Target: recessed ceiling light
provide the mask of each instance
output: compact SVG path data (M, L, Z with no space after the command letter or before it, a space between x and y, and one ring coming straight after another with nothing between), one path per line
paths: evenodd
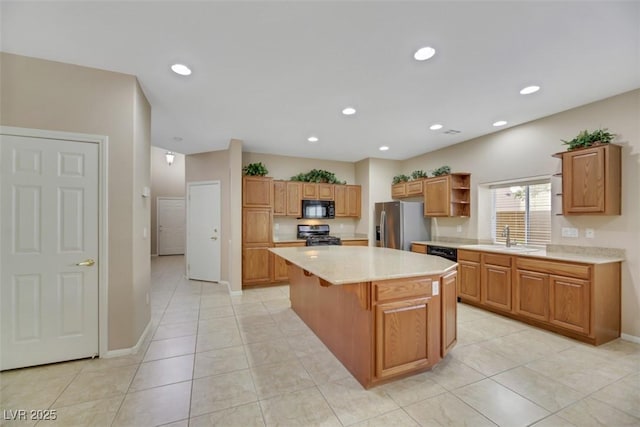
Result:
M540 87L535 85L531 85L533 86L528 86L520 90L520 94L525 95L531 94L536 92L540 90Z
M380 146L379 149L381 151L385 151L389 150L389 147L387 146Z
M416 60L421 61L427 60L434 56L436 52L434 48L430 47L424 47L422 48L421 48L415 52L414 57Z
M314 143L314 142L318 142L319 140L318 138L314 136L310 136L308 139L308 141Z
M354 115L356 112L355 108L351 107L347 107L343 109L342 112L345 115Z
M190 68L183 64L176 63L171 66L172 71L180 75L187 76L191 74L192 72Z
M507 122L503 120L499 120L501 121L497 121L493 123L494 128L495 127L498 127L503 126L507 124Z
M444 126L440 124L434 124L430 126L430 129L433 130L438 130L442 128Z

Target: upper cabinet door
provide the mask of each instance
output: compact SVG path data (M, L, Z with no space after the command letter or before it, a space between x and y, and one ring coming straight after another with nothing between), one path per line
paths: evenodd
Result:
M303 189L302 198L308 200L317 200L318 198L318 184L314 183L303 183Z
M273 207L273 216L283 216L287 214L287 181L273 181L274 194Z
M620 146L609 144L562 153L563 205L563 211L564 215L587 214L620 215L621 211L620 206L621 170L620 165L621 153Z
M302 213L301 204L302 197L301 196L302 188L302 184L299 182L287 182L286 185L286 215L289 216L301 217Z
M357 218L361 218L361 186L357 185L347 185L346 187L347 195L346 199L347 203L347 216Z
M319 183L318 186L318 199L323 200L334 200L334 184Z
M424 183L424 215L430 217L443 217L450 216L450 190L449 181L450 177L448 176L436 177L427 179Z
M273 179L271 178L254 176L243 176L243 207L272 207L273 201Z

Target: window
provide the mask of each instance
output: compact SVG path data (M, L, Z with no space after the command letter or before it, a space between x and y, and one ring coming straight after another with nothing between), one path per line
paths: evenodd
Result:
M539 181L531 182L515 182L491 186L493 204L492 227L492 234L494 243L506 243L506 238L503 234L504 227L508 225L510 229L510 237L512 241L516 241L521 244L536 245L543 245L550 242L551 230L551 185L549 180Z

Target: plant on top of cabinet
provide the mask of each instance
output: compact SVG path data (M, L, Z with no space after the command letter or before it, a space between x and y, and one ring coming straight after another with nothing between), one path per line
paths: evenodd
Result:
M411 174L411 178L414 180L416 180L429 177L428 176L428 173L427 173L422 170L414 170Z
M312 170L306 173L300 173L296 175L291 177L290 181L311 182L321 183L338 184L346 184L346 181L341 181L337 179L336 175L332 172L325 170L312 169Z
M451 173L451 169L449 166L445 165L433 170L432 173L434 177L440 176L447 175Z
M243 173L244 175L253 176L263 176L267 175L268 171L268 170L265 165L264 165L260 162L256 163L251 163L243 167Z
M572 150L580 148L586 148L594 145L610 143L616 135L609 132L607 128L602 129L598 129L591 132L584 130L578 133L578 135L569 141L565 140L561 140L564 144L568 146L567 150Z
M393 177L393 179L392 184L395 185L400 183L407 182L411 179L410 177L404 174L400 174Z

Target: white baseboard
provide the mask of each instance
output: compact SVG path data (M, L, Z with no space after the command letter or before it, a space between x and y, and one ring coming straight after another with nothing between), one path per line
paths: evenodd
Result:
M640 337L628 334L622 333L621 336L622 339L628 341L640 344Z
M221 284L225 284L227 287L230 295L233 296L239 296L243 294L242 290L238 291L235 291L231 289L231 284L227 281L220 281Z
M100 357L107 358L111 358L125 356L135 354L137 354L150 331L151 327L151 319L149 321L135 346L128 348L113 350L109 350L104 354Z

